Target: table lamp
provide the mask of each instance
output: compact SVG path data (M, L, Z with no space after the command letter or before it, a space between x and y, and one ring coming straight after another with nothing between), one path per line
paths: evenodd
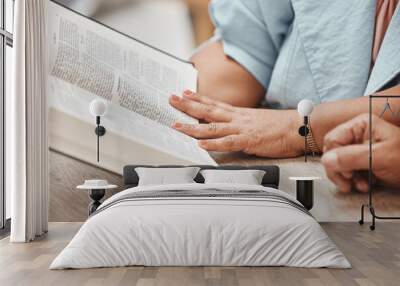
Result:
M304 207L308 210L312 210L314 203L314 181L321 179L318 177L290 177L290 180L296 181L296 197L298 201L302 203ZM299 102L297 110L300 115L303 119L303 126L299 127L299 132L300 136L304 137L305 142L304 151L305 162L307 162L307 155L308 145L307 138L310 133L309 123L310 121L310 116L314 108L314 105L312 101L306 99Z
M304 125L299 128L299 134L304 137L305 142L305 146L304 151L305 162L307 162L307 152L308 146L307 141L307 137L309 134L310 130L308 126L309 126L309 118L314 108L314 103L310 100L306 99L301 101L300 101L297 108L298 112L303 118L303 123Z
M101 117L104 116L107 110L107 106L105 102L103 100L99 99L95 99L90 103L89 108L90 114L96 118L96 124L95 133L97 136L97 162L99 162L99 137L104 136L106 132L106 129L102 126L100 125L101 121Z

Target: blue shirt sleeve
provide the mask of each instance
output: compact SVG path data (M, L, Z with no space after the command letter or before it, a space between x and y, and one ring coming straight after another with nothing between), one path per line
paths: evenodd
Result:
M245 68L267 89L269 85L274 65L279 54L280 49L294 19L294 12L291 4L291 0L213 0L210 5L210 14L216 28L216 35L220 38L223 43L225 54L232 58Z

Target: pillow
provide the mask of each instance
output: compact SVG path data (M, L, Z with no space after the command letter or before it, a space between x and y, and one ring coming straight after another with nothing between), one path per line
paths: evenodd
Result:
M260 170L214 170L208 169L210 170L203 170L200 172L204 178L206 184L214 183L235 184L257 185L261 185L264 176L267 172Z
M196 167L174 168L151 168L139 167L134 169L138 173L139 181L138 186L160 185L171 184L176 184L195 183L194 179L199 172L200 168Z

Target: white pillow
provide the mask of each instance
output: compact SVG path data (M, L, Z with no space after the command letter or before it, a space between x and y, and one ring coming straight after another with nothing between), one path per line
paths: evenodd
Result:
M205 180L205 184L216 183L236 184L257 185L262 185L262 180L266 172L261 170L216 170L210 169L208 170L203 170L199 173L201 173Z
M151 168L139 167L135 169L139 177L139 181L138 186L160 185L171 184L176 184L195 183L194 179L199 172L200 168L196 167L172 168Z

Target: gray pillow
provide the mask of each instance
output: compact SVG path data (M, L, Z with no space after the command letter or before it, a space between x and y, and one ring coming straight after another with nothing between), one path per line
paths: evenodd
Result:
M134 169L138 175L139 179L138 186L161 185L172 184L176 184L195 183L194 179L199 172L200 168L196 167L174 168L151 168L139 167Z
M208 169L210 170L203 170L199 173L201 173L205 180L205 184L218 183L235 184L258 185L262 185L262 180L266 172L261 170L214 170Z

